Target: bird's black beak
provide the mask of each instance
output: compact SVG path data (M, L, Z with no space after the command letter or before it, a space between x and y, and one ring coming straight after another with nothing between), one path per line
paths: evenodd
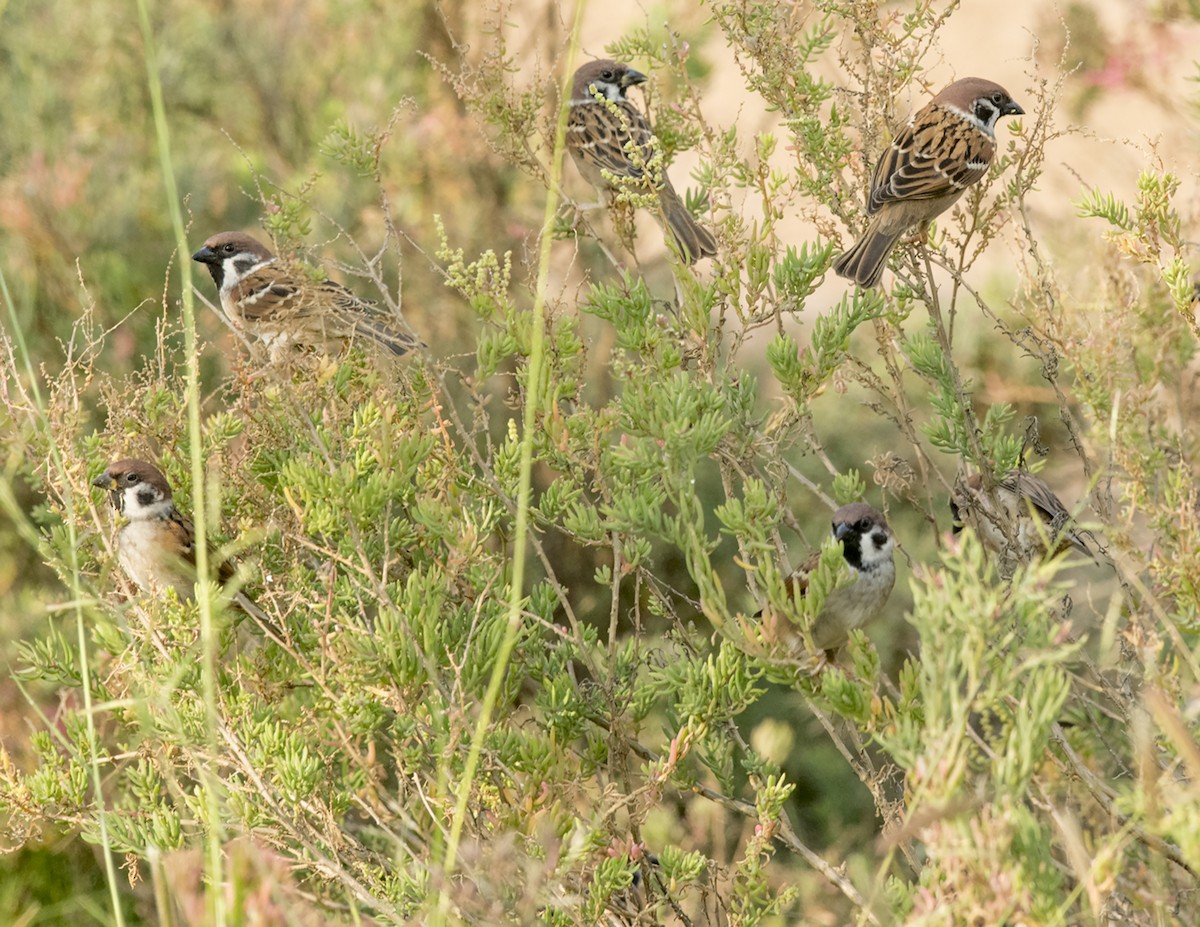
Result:
M218 261L218 255L212 248L205 246L198 250L192 255L192 259L197 262L208 264L216 264Z
M1001 112L1001 116L1024 115L1025 111L1014 101L1010 100L1003 108Z
M843 523L839 523L834 528L834 532L833 532L835 540L842 541L849 532L851 527L849 524Z
M647 75L631 68L626 70L621 78L620 83L621 88L624 89L643 83L647 80Z
M113 488L113 481L111 476L106 472L104 472L91 481L91 486L99 488L109 490Z

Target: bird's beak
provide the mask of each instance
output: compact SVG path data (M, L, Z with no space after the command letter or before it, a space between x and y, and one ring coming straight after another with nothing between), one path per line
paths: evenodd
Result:
M834 534L835 540L842 541L849 532L851 526L845 523L841 523L836 526L834 530Z
M624 74L620 82L622 89L627 89L630 87L643 83L647 80L647 75L633 69L628 69Z
M197 262L208 264L212 264L217 263L217 254L212 248L205 246L198 250L192 255L192 259Z
M99 488L109 490L113 488L113 480L107 471L101 474L91 481L91 486Z
M1015 102L1010 100L1003 109L1001 114L1002 116L1019 115L1024 115L1025 111Z

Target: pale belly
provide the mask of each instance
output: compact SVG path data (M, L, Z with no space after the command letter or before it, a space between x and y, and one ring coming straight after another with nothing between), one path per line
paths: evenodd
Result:
M121 532L118 539L118 556L121 567L140 589L150 592L161 592L173 587L180 599L189 600L194 596L194 573L186 562L169 554L163 547L161 533L154 525L134 522L126 526Z

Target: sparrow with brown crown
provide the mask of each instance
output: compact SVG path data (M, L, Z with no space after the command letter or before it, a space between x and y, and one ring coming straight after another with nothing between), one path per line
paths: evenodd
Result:
M195 534L192 522L178 510L174 503L172 490L163 473L154 465L140 459L123 459L112 463L91 485L108 491L111 505L125 520L117 532L116 543L118 561L123 571L140 590L159 596L171 588L182 601L192 601L197 574ZM240 591L233 596L233 604L274 630L274 623ZM208 562L215 578L223 585L234 577L234 565L227 560L218 562L211 550Z
M678 195L664 169L660 179L646 177L646 165L654 156L653 133L646 118L626 98L627 89L645 82L646 76L622 63L606 59L583 64L575 73L567 125L567 146L580 173L605 197L615 192L623 180L635 188L650 181L655 183L661 209L656 218L670 234L681 257L688 264L716 254L716 242L711 232L699 225ZM630 146L638 152L637 158L631 157Z
M937 94L894 139L880 158L874 173L865 213L874 217L859 240L833 263L834 272L865 288L878 286L891 251L903 235L913 228L921 229L956 202L966 189L984 178L996 151L995 128L999 118L1025 113L1002 86L983 78L967 77L954 82Z
M218 290L221 306L232 325L263 341L274 361L290 346L312 347L325 354L337 352L349 340L360 337L385 349L391 355L402 356L422 346L416 338L401 329L394 317L330 279L314 280L301 269L279 262L268 248L248 234L232 231L213 235L192 256L193 260L206 265Z
M842 546L844 561L851 575L850 582L836 588L827 595L819 612L813 620L811 634L816 647L831 655L847 642L850 631L863 627L881 612L894 586L896 574L893 556L895 544L893 536L884 516L869 504L859 502L843 506L834 513L831 526L832 535ZM820 559L820 550L812 554L790 577L786 585L793 594L802 597L806 594L811 574L817 569ZM798 634L785 631L779 637L798 639ZM774 624L777 632L783 623L776 618Z
M958 482L950 500L955 534L970 526L985 549L997 558L1001 575L1010 577L1017 567L1073 549L1096 560L1085 538L1089 534L1075 528L1069 511L1045 481L1024 469L1015 469L989 487L982 474L973 474Z

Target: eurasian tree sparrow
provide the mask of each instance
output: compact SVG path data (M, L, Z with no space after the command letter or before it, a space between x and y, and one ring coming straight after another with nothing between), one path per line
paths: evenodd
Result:
M605 59L584 64L575 72L567 130L567 146L581 174L604 196L622 187L639 192L657 191L662 213L655 216L670 233L683 260L688 264L716 254L716 243L711 232L699 225L678 195L664 169L659 177L647 177L645 165L653 158L652 131L645 117L626 99L626 90L646 80L646 76L624 64ZM631 156L631 150L637 152L637 158Z
M125 520L118 530L116 540L118 563L129 578L141 591L159 595L172 588L182 601L192 601L197 576L195 537L193 523L175 507L171 488L162 472L154 465L140 459L122 459L113 463L92 482L93 486L107 490L113 507ZM274 630L275 624L240 591L234 595L233 604ZM216 562L215 553L211 552L207 563L218 582L224 584L233 577L235 570L230 561Z
M222 309L233 325L262 340L274 360L290 345L311 346L324 353L336 352L348 340L359 335L387 349L394 356L404 355L420 345L417 339L397 327L396 320L377 306L331 280L315 280L299 269L278 261L271 251L250 235L231 231L213 235L191 258L206 265L218 289Z
M842 543L844 559L853 579L830 592L813 622L811 632L816 647L827 652L836 651L847 641L850 631L864 626L880 613L894 586L896 574L893 556L894 538L883 515L869 504L859 502L843 506L834 513L831 528L833 537ZM821 554L817 550L788 579L788 587L797 597L806 595L810 576L818 567ZM793 630L780 628L786 621L774 620L776 634L782 639L798 639L799 635Z
M985 79L969 77L954 82L937 94L892 141L875 168L865 213L874 217L857 243L836 260L832 269L863 287L878 286L890 252L902 236L915 226L923 231L926 225L956 202L966 189L984 177L996 153L995 128L1000 117L1025 113L1001 86Z
M1086 532L1075 530L1069 510L1042 479L1022 469L1014 469L989 488L982 474L973 474L959 481L949 501L956 534L967 525L974 530L984 548L997 557L1001 575L1010 577L1019 565L1027 565L1034 560L1074 549L1094 560L1094 556L1085 539Z

